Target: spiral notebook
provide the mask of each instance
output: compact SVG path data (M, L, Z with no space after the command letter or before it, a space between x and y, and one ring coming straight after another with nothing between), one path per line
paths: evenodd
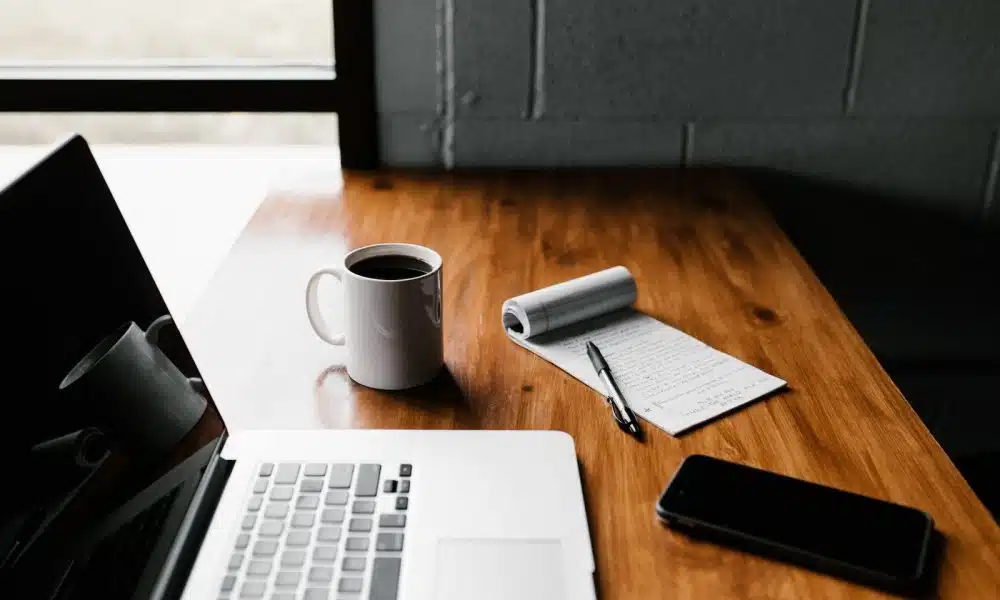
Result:
M502 321L505 331L512 341L542 357L601 394L606 393L586 354L585 343L591 340L600 348L623 394L636 414L671 434L676 435L786 386L785 381L713 348L684 333L632 308L637 296L636 282L626 267L619 266L511 298L502 305Z

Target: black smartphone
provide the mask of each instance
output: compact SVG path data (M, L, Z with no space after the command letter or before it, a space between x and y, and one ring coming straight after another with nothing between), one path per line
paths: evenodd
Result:
M922 511L703 455L692 455L685 459L667 486L656 506L656 514L666 525L692 536L798 565L896 593L914 593L925 576L934 529L932 518Z

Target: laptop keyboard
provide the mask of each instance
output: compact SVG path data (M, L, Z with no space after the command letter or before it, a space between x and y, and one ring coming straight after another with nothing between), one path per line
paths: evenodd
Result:
M220 589L219 599L321 600L340 599L396 600L397 596L413 467L409 464L393 465L392 472L381 464L317 463L262 463L257 467L258 476L248 496L238 535Z

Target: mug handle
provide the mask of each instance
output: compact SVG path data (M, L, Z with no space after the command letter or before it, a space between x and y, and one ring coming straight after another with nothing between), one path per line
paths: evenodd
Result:
M145 338L150 345L158 346L158 339L160 331L166 326L174 322L170 314L159 317L150 324L145 333Z
M331 345L340 346L345 345L345 333L334 333L329 331L329 327L321 315L318 298L318 285L324 275L334 276L339 282L343 282L343 269L335 267L321 269L312 275L308 282L306 290L306 311L309 321L317 336Z
M145 338L150 344L158 347L158 339L160 331L168 325L173 323L173 319L171 315L167 314L160 317L153 321L147 329L145 334ZM208 393L207 387L201 378L193 377L188 377L189 386L197 393L206 397Z
M199 377L189 377L187 380L189 385L194 391L200 395L207 397L208 395L208 391L207 387L204 383L203 379Z

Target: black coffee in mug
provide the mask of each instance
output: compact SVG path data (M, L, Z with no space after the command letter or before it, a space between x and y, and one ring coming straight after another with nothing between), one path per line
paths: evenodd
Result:
M415 257L403 255L382 255L363 259L351 265L348 269L355 274L365 278L381 280L402 280L414 278L430 273L433 269L431 265Z

